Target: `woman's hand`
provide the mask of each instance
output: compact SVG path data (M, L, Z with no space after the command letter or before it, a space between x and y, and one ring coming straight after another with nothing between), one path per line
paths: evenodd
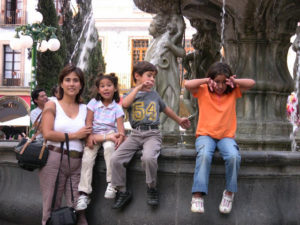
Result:
M87 137L87 135L91 134L92 130L92 127L90 126L85 126L83 127L76 132L74 133L74 137L76 137L72 139L82 139L86 137Z

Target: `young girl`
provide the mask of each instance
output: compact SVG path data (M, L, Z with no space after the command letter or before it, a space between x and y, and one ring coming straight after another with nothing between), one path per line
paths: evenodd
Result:
M208 183L211 163L214 152L217 147L221 155L225 161L226 185L226 189L224 190L222 200L219 207L220 213L230 213L235 192L237 191L237 177L241 159L238 146L234 139L236 130L236 99L242 96L241 92L248 90L254 86L255 81L251 79L236 79L236 75L233 75L229 66L225 63L217 62L212 65L208 70L206 78L190 80L185 82L185 87L198 99L199 113L196 135L196 141L195 145L197 154L192 193L191 212L204 213L204 204L203 195L208 194Z
M114 151L124 140L124 130L123 121L124 113L121 106L117 104L120 99L118 88L118 78L112 73L107 75L100 74L96 81L96 85L98 93L87 105L88 110L87 114L86 125L88 126L92 125L93 131L87 140L87 146L85 147L82 161L81 176L78 189L81 193L77 203L76 210L84 210L90 202L89 195L92 191L92 185L91 187L93 168L97 154L97 151L102 144L104 151L104 157L106 165L106 179L108 183L104 198L114 198L116 193L115 188L111 186L111 173L110 162L111 156Z

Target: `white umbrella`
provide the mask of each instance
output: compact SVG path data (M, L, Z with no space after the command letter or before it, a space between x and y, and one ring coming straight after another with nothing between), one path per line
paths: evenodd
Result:
M14 119L7 121L4 122L0 122L0 126L30 126L30 119L29 115L25 115L25 116Z

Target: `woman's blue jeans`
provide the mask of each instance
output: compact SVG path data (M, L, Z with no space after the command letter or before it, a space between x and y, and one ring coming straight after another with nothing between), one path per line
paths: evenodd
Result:
M203 194L208 194L208 186L210 170L211 166L212 158L217 147L221 155L225 162L226 188L227 191L233 192L237 192L237 179L238 173L240 166L241 156L240 158L239 148L235 140L231 138L224 138L219 140L211 138L210 136L199 136L196 140L195 144L197 153L196 164L195 168L193 185L192 189L192 193L200 192Z

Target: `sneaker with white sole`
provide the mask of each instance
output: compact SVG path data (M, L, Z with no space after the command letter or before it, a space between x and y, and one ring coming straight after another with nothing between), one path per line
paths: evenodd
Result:
M89 196L85 195L81 194L83 195L80 195L77 201L76 209L77 211L84 210L85 210L90 202L90 200Z
M219 211L224 214L229 214L231 211L234 197L234 193L233 192L231 196L227 194L226 195L226 190L224 190L223 195L221 202L219 206Z
M191 206L191 211L193 212L200 213L204 213L204 199L201 197L192 197Z
M115 187L112 186L111 183L108 183L107 188L105 192L104 197L108 199L112 199L115 198L117 191L115 188Z

